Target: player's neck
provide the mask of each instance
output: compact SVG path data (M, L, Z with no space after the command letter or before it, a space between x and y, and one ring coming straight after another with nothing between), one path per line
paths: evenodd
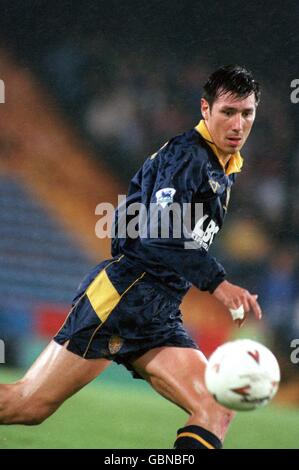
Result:
M225 168L230 159L232 155L233 154L226 154L222 153L217 147L218 156L222 163Z

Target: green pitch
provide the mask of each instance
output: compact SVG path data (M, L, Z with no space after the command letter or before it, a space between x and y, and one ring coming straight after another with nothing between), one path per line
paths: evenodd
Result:
M36 427L14 426L0 426L0 448L11 449L47 448L54 449L69 448L136 449L171 449L177 428L183 425L186 418L185 413L153 392L143 381L133 381L123 368L116 366L109 369L102 377L70 399L51 417L41 425ZM288 409L269 406L262 410L238 414L230 429L225 445L226 449L235 448L267 449L280 448L299 448L299 409ZM6 382L15 380L19 375L1 368L1 381Z

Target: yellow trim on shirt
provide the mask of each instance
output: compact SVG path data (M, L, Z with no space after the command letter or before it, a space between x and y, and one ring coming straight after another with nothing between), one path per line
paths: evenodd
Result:
M235 152L237 153L232 154L225 169L217 148L206 125L204 120L201 120L195 129L204 139L213 151L222 167L226 174L227 175L240 172L243 165L243 159L240 152Z

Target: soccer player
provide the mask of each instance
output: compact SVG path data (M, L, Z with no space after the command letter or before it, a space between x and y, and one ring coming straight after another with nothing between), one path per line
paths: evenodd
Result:
M212 74L205 85L201 105L202 120L196 127L171 139L155 154L148 158L132 180L125 203L116 211L112 247L112 258L101 263L92 270L81 283L70 312L60 330L22 379L14 384L0 385L0 423L5 424L39 424L49 416L68 398L96 377L113 361L125 365L136 377L145 379L160 394L186 411L189 415L185 426L178 430L174 447L178 449L216 449L221 447L233 413L216 403L204 386L205 357L183 326L179 305L192 284L201 290L208 291L225 305L232 314L234 321L241 323L251 311L260 320L261 310L255 295L227 280L225 270L208 252L213 239L221 227L227 210L231 188L244 162L239 152L249 136L255 117L260 95L259 86L247 69L237 66L223 66ZM146 210L139 218L137 236L132 236L129 229L134 221L132 209L137 203ZM191 207L189 219L181 218L181 225L174 224L178 217L186 214ZM162 234L165 227L169 230L167 236ZM175 208L170 218L170 208ZM184 227L180 234L178 226ZM203 210L197 212L196 206Z

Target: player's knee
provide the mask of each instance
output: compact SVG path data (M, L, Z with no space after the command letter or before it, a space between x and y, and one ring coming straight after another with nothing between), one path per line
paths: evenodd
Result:
M21 420L20 419L20 424L22 424L30 426L34 426L42 424L48 416L41 414L31 413L33 414L25 414Z
M0 424L8 425L11 424L36 425L41 424L51 413L46 409L41 409L37 407L33 407L27 408L26 406L21 408L18 404L12 403L7 403L7 407L5 411L0 414Z
M53 412L53 410L50 406L41 403L39 404L36 403L28 406L22 411L16 419L19 424L23 424L29 426L36 426L43 423Z
M54 408L44 401L35 397L25 397L22 391L22 384L16 383L17 384L8 385L6 390L1 390L2 392L0 398L0 424L13 424L36 425L40 424L49 416L54 412Z
M43 423L54 411L53 407L46 403L41 402L39 403L29 403L24 407L22 415L22 424L30 426L39 425Z

